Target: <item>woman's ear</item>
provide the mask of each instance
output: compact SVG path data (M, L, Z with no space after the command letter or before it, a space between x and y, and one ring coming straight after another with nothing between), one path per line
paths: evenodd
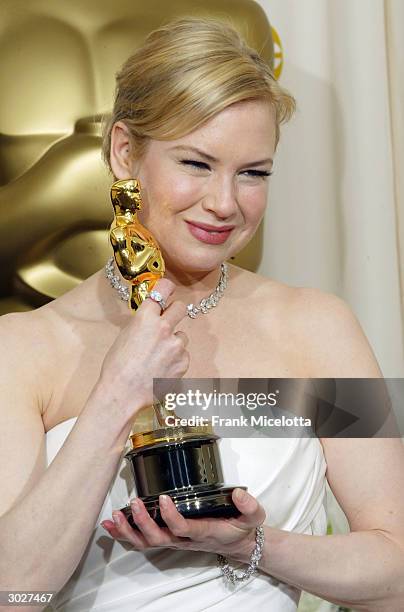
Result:
M111 132L111 143L110 158L111 168L114 175L118 180L133 178L133 167L134 163L131 140L129 129L124 122L118 121L113 126Z

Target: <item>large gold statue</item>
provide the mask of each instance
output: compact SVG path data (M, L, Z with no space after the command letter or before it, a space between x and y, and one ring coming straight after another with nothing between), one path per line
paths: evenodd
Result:
M2 94L0 100L0 313L30 309L60 296L103 267L110 254L107 228L110 217L109 189L111 181L100 160L101 119L110 111L116 73L122 63L142 42L150 31L178 16L209 16L232 23L272 66L274 53L271 29L264 11L254 0L209 0L187 1L139 0L59 0L55 2L40 0L0 0L0 82ZM262 257L262 224L253 241L235 256L234 263L250 270L256 270ZM26 218L30 218L29 231L15 231L16 227L26 227Z
M122 276L132 285L129 303L131 309L136 310L147 296L159 279L165 274L165 264L159 246L153 236L138 220L137 213L141 208L140 184L137 179L115 181L111 188L111 199L115 214L115 218L110 230L110 240L114 251L115 261Z

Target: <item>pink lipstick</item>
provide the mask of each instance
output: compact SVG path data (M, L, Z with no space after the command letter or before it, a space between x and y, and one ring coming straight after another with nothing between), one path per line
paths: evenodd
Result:
M228 226L214 226L202 223L198 223L194 222L186 221L188 227L191 234L197 239L202 242L209 244L223 244L227 240L235 226L226 225Z

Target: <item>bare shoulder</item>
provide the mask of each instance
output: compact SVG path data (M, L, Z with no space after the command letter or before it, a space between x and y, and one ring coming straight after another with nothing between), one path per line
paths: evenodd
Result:
M44 379L48 381L51 377L51 365L53 361L54 340L55 336L49 317L39 310L35 311L7 314L0 317L0 345L2 349L0 354L2 384L22 385L29 392L42 413L44 399L41 393L41 384Z
M257 300L261 309L265 304L265 316L269 309L281 307L289 326L291 323L297 330L308 325L316 325L320 316L326 319L339 318L339 315L348 314L349 310L348 306L338 297L315 288L295 287L271 278L232 265L230 268L231 272L232 282L236 284L236 290L245 292L248 297L252 307Z
M294 288L284 283L275 280L254 272L229 264L231 283L231 288L237 297L245 296L248 299L252 308L258 302L261 308L263 301L268 303L268 305L276 305L281 302L284 305L290 302L293 298Z
M57 369L57 364L64 360L76 345L80 345L80 339L78 331L80 322L85 318L85 309L86 301L93 299L92 292L87 288L90 283L86 282L76 288L47 304L32 311L6 314L0 317L0 344L4 350L0 358L8 361L8 376L21 376L23 371L25 384L32 381L37 388L44 379L48 390L53 377L53 371Z
M48 344L46 329L46 319L36 310L26 312L10 313L0 317L0 340L3 351L3 356L9 358L13 356L20 357L24 354L28 355L36 350L46 349Z
M18 370L32 370L34 379L39 381L42 368L47 371L46 377L47 385L52 378L51 372L57 365L82 344L83 340L83 328L86 323L90 324L96 321L98 304L96 297L96 290L94 278L92 277L67 293L42 307L32 311L7 314L0 317L0 342L5 351L8 360L12 359L18 366Z
M339 377L343 378L358 377L378 377L382 374L373 351L357 317L347 303L338 296L312 288L294 288L290 312L290 321L297 338L302 342L302 346L306 347L312 361L312 377Z
M257 317L261 318L264 325L276 324L281 334L296 346L301 359L304 360L311 377L325 378L334 377L380 377L381 372L371 347L357 318L347 303L336 295L315 288L295 287L231 266L239 289L249 296L251 312L255 311Z

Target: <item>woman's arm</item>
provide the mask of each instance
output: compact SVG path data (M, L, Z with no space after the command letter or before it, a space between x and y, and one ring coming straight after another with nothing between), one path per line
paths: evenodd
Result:
M316 536L301 535L267 528L267 543L262 561L262 569L280 579L330 601L360 610L397 612L404 609L404 448L400 438L359 439L323 438L322 443L327 464L327 480L349 523L351 533L342 535ZM300 341L311 361L312 377L337 378L373 378L381 376L381 372L367 340L357 320L346 305L336 297L314 290L302 289L300 293L300 303L294 314Z
M74 570L88 542L120 458L130 426L121 415L114 414L114 407L108 405L108 395L100 384L88 401L69 436L51 465L46 469L45 445L39 388L41 363L50 364L47 355L43 360L43 354L50 348L42 343L50 338L29 328L38 324L37 316L31 315L10 315L1 319L0 336L2 350L0 354L0 429L1 433L0 456L0 590L33 590L56 591L60 589Z
M18 411L11 401L6 407L12 410L12 425L6 426L11 417L3 412L0 424L4 438L0 453L0 482L10 484L4 487L2 498L2 515L0 519L0 590L31 590L58 591L73 572L81 557L88 542L112 479L116 471L122 450L130 431L130 423L123 424L122 419L115 415L108 417L104 394L100 386L86 404L71 433L49 468L45 469L43 430L40 414L33 407ZM21 493L10 508L9 502L15 493Z
M370 612L401 612L404 608L404 450L400 439L328 439L325 445L330 484L349 521L351 533L338 535L311 536L265 527L265 546L259 569L287 583L337 604ZM251 541L245 551L234 554L234 558L247 563L254 545Z
M186 371L189 361L183 342L173 331L176 324L184 317L183 305L172 303L161 317L159 305L148 299L116 340L105 358L100 377L69 436L49 468L45 467L43 426L38 398L38 373L43 341L39 333L37 349L27 351L28 338L20 322L23 315L4 317L0 326L1 350L0 357L0 428L2 439L0 447L0 590L33 590L58 591L72 574L80 559L90 537L116 469L134 418L138 410L152 403L152 376L179 377ZM159 285L160 292L168 299L174 285L165 278Z

